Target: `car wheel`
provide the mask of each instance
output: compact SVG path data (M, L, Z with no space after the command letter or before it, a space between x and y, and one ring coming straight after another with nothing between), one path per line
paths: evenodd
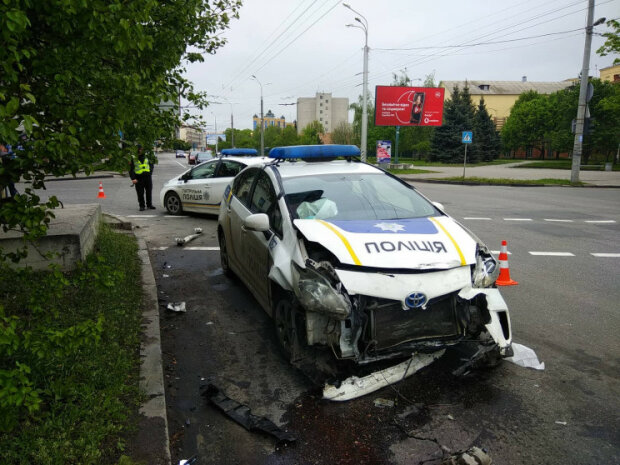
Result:
M181 200L177 194L173 192L170 192L165 195L164 201L164 205L168 212L172 215L179 215L183 212Z
M303 326L303 319L300 314L296 309L293 302L293 298L290 293L282 292L277 296L274 308L274 319L277 338L281 348L288 360L292 363L298 360L301 354L301 340L300 336Z
M218 235L218 239L220 251L220 256L221 266L224 274L230 278L234 277L234 274L230 267L229 258L225 236L223 231L220 231Z

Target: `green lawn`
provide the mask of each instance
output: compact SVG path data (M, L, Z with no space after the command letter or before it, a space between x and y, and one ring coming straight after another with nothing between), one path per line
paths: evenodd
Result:
M516 166L515 168L547 169L556 169L571 170L572 166L572 160L542 160L540 161L533 161ZM592 162L588 165L582 165L579 169L584 171L599 170L604 170L604 163L596 162ZM620 171L620 164L614 164L612 168L615 171Z
M412 164L416 166L427 166L448 167L463 166L463 163L453 163L433 162L408 158L399 158L398 164ZM480 166L497 165L513 163L517 162L520 160L508 159L497 159L492 161L487 162L471 163L467 163L467 165L472 167L476 166ZM376 163L376 157L368 157L367 162L372 164ZM393 157L392 159L392 163L396 163Z
M437 178L433 180L439 181L460 182L489 185L510 185L514 184L527 185L571 185L571 180L547 178L535 180L519 180L503 178L491 178L469 177L464 178L462 177L450 177L448 178ZM584 185L581 182L575 185Z
M142 289L135 237L114 232L103 225L96 242L95 252L72 273L62 273L57 270L47 272L13 269L0 262L0 433L1 464L116 464L124 448L124 438L130 433L131 418L135 416L141 399L138 386L140 325L142 301Z

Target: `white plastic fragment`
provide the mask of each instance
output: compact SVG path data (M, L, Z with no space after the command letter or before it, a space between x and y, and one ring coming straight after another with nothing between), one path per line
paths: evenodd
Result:
M566 426L567 424L567 422L565 421L555 421L555 424Z
M413 374L441 357L444 353L445 349L429 354L413 354L410 359L392 367L372 373L362 378L356 376L352 376L342 381L338 387L330 384L326 384L323 391L323 398L327 400L338 401L344 401L353 399L377 391L377 390L400 381Z
M187 243L193 240L202 234L202 228L194 228L194 234L189 235L182 238L179 237L175 238L175 240L178 246L182 246Z
M169 303L166 308L169 310L176 312L186 312L186 306L185 302L180 302L176 303Z
M162 276L163 278L167 278L170 276L167 274L163 274Z
M526 368L530 368L538 370L544 370L545 366L544 362L540 362L535 352L531 349L523 345L513 342L512 347L514 355L505 359L505 360Z
M389 408L394 407L394 401L389 399L379 398L375 398L374 403L375 407L378 407L383 408L387 407Z

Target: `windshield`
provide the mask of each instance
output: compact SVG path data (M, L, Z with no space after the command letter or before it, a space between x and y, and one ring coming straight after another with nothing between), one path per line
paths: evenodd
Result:
M337 174L288 178L283 179L283 184L286 202L294 219L323 219L358 220L382 220L426 217L439 214L435 207L411 188L395 179L382 173L375 174Z

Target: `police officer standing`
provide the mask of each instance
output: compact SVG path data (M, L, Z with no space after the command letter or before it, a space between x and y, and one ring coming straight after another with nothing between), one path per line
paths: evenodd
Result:
M135 185L140 211L144 211L146 207L147 209L155 209L152 203L152 175L154 167L153 164L145 154L142 145L137 145L138 153L137 158L131 159L129 174L133 184Z

